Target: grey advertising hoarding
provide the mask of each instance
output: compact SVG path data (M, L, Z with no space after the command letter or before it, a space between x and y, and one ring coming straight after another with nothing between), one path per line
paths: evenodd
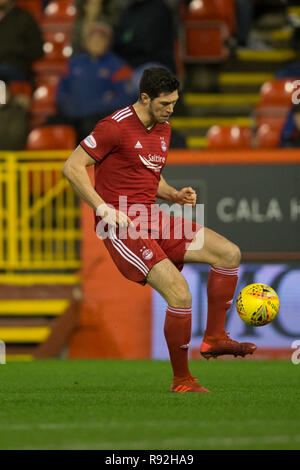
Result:
M168 183L178 188L185 186L191 186L197 191L197 203L205 204L205 225L239 245L242 252L259 259L269 255L268 259L288 256L288 258L300 259L300 166L292 164L282 165L269 164L251 165L168 165L164 170L163 175Z
M239 269L239 278L232 305L226 316L226 331L230 331L231 337L238 341L251 342L257 344L259 354L265 349L290 349L290 357L293 352L293 343L300 339L300 318L298 314L300 299L299 285L300 281L300 262L296 263L270 263L266 264L256 263L243 263ZM274 321L262 327L252 327L246 324L241 320L236 311L236 299L241 289L251 283L264 283L273 287L279 295L280 301L280 309ZM197 264L189 265L185 264L182 272L188 283L192 297L192 323L191 350L196 352L195 357L199 357L199 351L206 325L207 317L207 280L209 275L210 267L204 264ZM163 332L165 318L162 313L167 309L167 304L160 294L153 290L152 295L152 357L156 359L168 359L168 351Z

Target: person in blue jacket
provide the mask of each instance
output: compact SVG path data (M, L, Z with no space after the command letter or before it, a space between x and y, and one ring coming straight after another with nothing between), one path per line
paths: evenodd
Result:
M125 106L136 99L132 78L132 69L117 55L111 51L112 29L107 23L96 23L91 25L86 34L85 41L85 51L74 55L69 60L67 70L59 82L56 97L60 119L65 123L73 125L77 132L79 141L86 136L100 119Z
M287 115L286 119L281 132L280 141L280 148L299 148L300 146L300 104L294 104L291 109Z

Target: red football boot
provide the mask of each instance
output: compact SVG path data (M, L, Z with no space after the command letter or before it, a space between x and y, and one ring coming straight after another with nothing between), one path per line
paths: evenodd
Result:
M181 393L188 392L206 393L211 391L206 389L196 382L197 377L188 376L186 377L175 377L173 378L173 382L171 388L171 392Z
M252 343L242 342L238 342L230 338L228 333L224 333L223 335L217 336L204 336L200 349L200 353L204 358L208 359L212 357L216 358L217 357L223 355L234 355L235 357L239 356L243 357L248 354L252 354L256 349L256 345Z

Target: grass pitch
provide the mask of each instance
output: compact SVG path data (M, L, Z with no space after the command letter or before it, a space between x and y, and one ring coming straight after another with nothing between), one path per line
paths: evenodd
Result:
M61 449L196 450L300 449L300 367L288 361L205 360L191 361L191 372L198 377L201 384L213 392L208 394L185 393L181 394L170 393L171 375L170 363L162 361L80 361L45 360L26 363L10 363L0 366L0 449Z

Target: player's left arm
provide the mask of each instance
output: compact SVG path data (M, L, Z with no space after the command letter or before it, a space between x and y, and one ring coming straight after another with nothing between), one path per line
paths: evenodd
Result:
M194 207L196 203L197 196L195 190L191 187L187 187L180 189L182 190L177 190L173 187L168 184L161 174L157 195L158 198L162 199L183 205L186 204L192 205Z

